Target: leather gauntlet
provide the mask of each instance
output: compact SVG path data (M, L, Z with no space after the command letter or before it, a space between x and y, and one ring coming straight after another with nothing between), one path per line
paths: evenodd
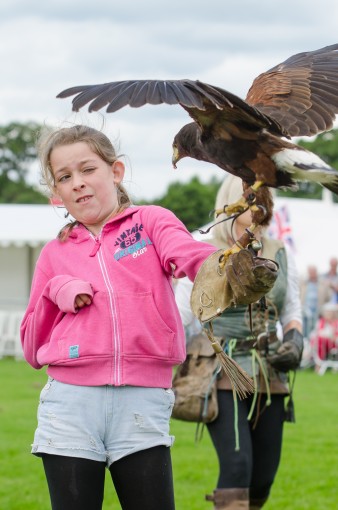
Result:
M298 368L300 364L302 356L303 348L303 336L297 329L293 328L286 333L283 339L283 343L276 352L276 353L272 355L267 357L267 359L270 363L272 367L279 371L283 372L287 372L290 370L294 370Z
M247 249L241 249L240 251L230 255L223 268L222 262L225 250L219 250L207 258L199 269L195 279L191 295L191 308L195 316L202 322L208 321L219 315L227 308L239 305L247 305L256 302L271 290L278 275L278 264L271 260L255 256Z

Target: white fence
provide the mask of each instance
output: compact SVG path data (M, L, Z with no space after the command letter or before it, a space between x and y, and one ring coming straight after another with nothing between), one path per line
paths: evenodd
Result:
M0 359L7 356L15 357L18 360L23 358L23 354L20 337L20 325L25 311L10 311L0 310Z

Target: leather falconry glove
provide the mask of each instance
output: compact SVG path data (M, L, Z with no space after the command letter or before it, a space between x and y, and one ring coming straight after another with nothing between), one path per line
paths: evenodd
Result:
M209 322L210 328L205 330L222 368L229 378L233 389L241 400L254 391L253 379L230 357L225 353L219 342L215 339L210 322L213 318L219 315L227 308L238 305L246 305L261 299L273 286L278 274L278 265L273 261L254 256L248 249L242 249L226 257L222 248L207 258L200 268L195 278L190 301L192 312L202 323Z
M298 368L300 364L302 356L303 348L303 336L297 329L293 328L288 331L284 336L282 345L278 349L275 354L266 357L271 366L277 370L283 372L287 372L290 370L294 370Z
M239 305L247 305L258 301L271 290L278 275L278 264L272 260L255 256L246 248L230 255L224 266L223 261L224 250L220 249L207 258L200 268L195 278L191 296L191 307L194 314L201 322L207 322L219 315L227 308Z

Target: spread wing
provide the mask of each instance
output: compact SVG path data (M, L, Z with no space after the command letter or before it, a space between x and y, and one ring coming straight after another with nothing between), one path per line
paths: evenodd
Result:
M106 106L106 113L112 113L128 105L132 107L140 107L146 104L156 105L165 103L171 105L180 104L200 126L202 130L208 130L212 127L223 125L236 125L254 130L266 128L279 135L288 135L276 121L230 92L199 81L195 81L187 80L131 80L114 82L97 85L88 85L73 87L60 92L57 97L64 98L75 95L72 101L72 109L76 111L88 104L88 111L97 111Z
M315 51L296 54L285 61L257 77L248 92L246 102L255 107L281 124L291 136L311 136L332 128L335 117L338 113L338 43Z
M194 83L189 80L126 80L96 85L76 86L63 91L56 97L63 98L75 95L72 101L72 108L75 112L89 103L88 111L97 111L106 106L107 113L112 113L128 105L132 107L140 107L146 104L158 105L164 103L171 105L178 104L187 107L203 108L203 100L192 91L189 86Z

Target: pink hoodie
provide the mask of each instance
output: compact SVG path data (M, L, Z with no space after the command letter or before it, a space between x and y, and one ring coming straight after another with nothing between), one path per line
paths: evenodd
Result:
M107 223L96 239L83 225L76 226L67 241L62 242L56 239L48 243L41 252L34 275L29 303L21 327L21 338L26 360L37 370L48 364L47 374L62 382L81 385L130 385L154 387L171 387L172 366L181 363L185 357L185 343L183 327L175 301L172 285L172 276L179 278L186 275L193 280L201 264L216 248L203 242L195 241L180 221L169 211L157 206L133 206ZM92 304L76 311L74 305L75 295L85 293L93 297Z

